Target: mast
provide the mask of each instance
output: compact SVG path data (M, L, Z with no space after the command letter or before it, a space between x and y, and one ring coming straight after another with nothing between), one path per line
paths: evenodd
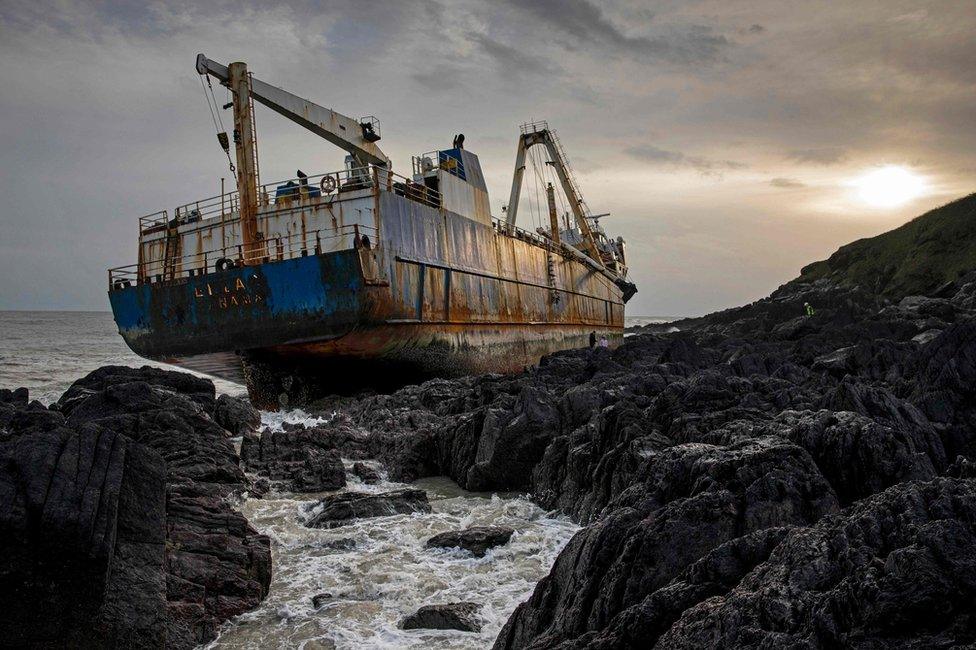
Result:
M557 246L560 244L560 233L556 206L554 189L551 183L548 183L546 190L547 199L550 221L550 226L551 230L550 234L551 238Z
M228 83L233 99L234 125L234 135L237 163L237 182L239 198L239 211L242 230L243 258L246 265L261 262L263 245L257 226L257 210L258 206L257 185L257 156L253 117L251 112L250 89L250 81L246 64L242 62L235 62L228 66Z

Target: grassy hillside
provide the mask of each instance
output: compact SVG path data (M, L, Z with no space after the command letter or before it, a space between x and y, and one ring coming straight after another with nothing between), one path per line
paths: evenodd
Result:
M963 272L976 269L976 194L972 194L926 213L898 228L875 237L855 241L842 247L826 260L813 263L803 268L799 277L792 282L809 282L823 278L829 278L837 283L851 286L856 285L894 300L908 295L929 293L944 283L955 279Z

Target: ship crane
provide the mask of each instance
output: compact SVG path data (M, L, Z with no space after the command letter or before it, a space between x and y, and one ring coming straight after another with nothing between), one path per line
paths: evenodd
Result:
M251 100L257 101L349 153L355 168L362 169L372 165L389 168L391 162L375 143L380 139L378 120L371 117L358 120L318 105L308 100L262 81L249 74L245 63L236 62L226 66L211 60L201 53L196 58L196 71L202 75L210 75L230 89L233 100L235 133L234 138L238 164L236 169L240 206L245 263L255 263L263 257L264 244L261 233L257 232L257 157Z
M525 160L527 150L536 145L544 145L582 235L585 251L596 264L605 269L605 267L588 221L588 216L585 204L556 138L545 122L523 126L518 144L513 181L506 217L507 226L511 228L515 225L523 177L526 165Z
M567 248L587 260L591 267L609 277L624 293L624 301L628 300L637 290L635 285L626 279L626 269L623 257L623 242L621 238L609 244L609 251L605 256L598 243L598 235L606 246L605 237L598 221L610 213L593 215L586 204L558 138L554 131L549 128L546 121L523 125L518 143L513 181L506 213L506 226L510 230L514 227L517 216L523 178L526 165L526 153L533 146L542 145L546 150L557 177L570 206L581 236L581 252L560 238L551 187L547 189L551 227L550 236L557 245Z

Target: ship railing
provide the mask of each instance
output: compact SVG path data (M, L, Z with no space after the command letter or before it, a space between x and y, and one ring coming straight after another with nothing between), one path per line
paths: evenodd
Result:
M372 167L375 184L382 189L425 205L436 208L442 207L442 196L440 192L428 187L421 182L417 182L384 168Z
M510 225L505 221L494 216L491 221L495 231L500 234L518 239L539 246L548 250L557 250L555 243L551 238L513 225Z
M548 121L542 120L540 121L536 121L524 123L520 126L520 131L523 135L527 134L540 132L545 130L549 130Z
M442 169L462 179L466 178L463 161L451 154L450 150L440 150L420 154L422 155L412 157L412 165L414 177L426 175L427 173L436 169Z
M117 290L138 284L180 284L191 278L235 267L298 258L323 252L372 247L377 240L377 230L373 227L361 224L349 224L336 229L325 228L304 233L292 233L266 239L259 243L246 246L239 244L226 246L222 248L172 259L160 259L109 269L109 290Z
M338 171L260 184L257 191L258 209L290 209L323 203L328 204L341 199L344 193L362 190L386 190L432 207L441 207L441 196L439 192L389 170L375 166L371 167L349 168ZM238 219L240 204L239 193L235 190L182 205L175 209L172 221L165 210L139 219L140 235L163 231L167 229L216 217L231 221Z
M139 229L141 234L165 230L169 222L168 211L162 210L139 218Z

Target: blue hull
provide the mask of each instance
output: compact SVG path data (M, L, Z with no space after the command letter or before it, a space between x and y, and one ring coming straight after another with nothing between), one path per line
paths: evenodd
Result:
M190 278L178 284L141 284L108 293L118 330L132 350L145 357L164 360L185 356L258 348L339 337L370 320L370 288L365 285L358 250L336 252L265 263L257 266L240 267Z

